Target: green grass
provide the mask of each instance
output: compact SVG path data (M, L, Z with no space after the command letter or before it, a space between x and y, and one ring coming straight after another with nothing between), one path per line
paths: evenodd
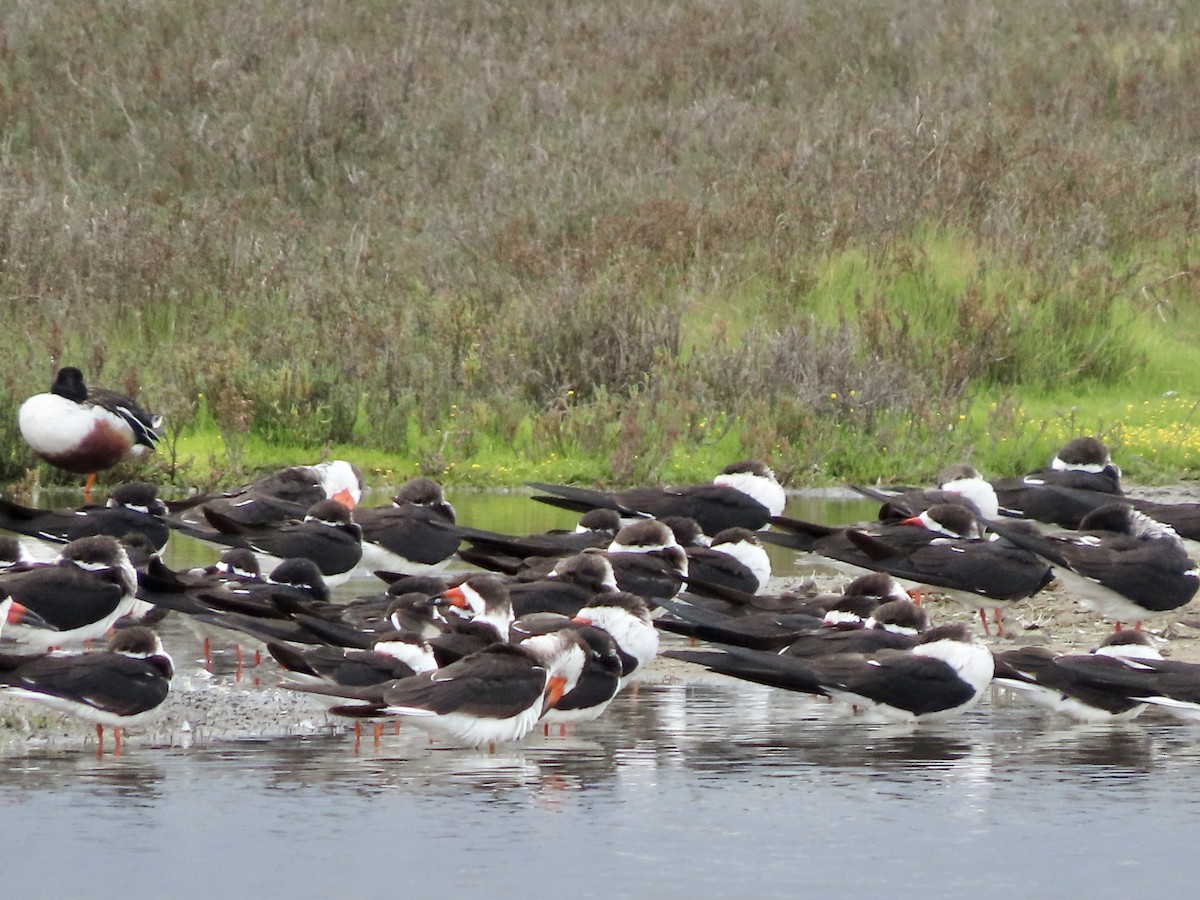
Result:
M1198 318L1195 172L1200 126L1192 111L1200 60L1200 10L1185 6L1166 18L1148 5L1082 10L1067 1L860 3L837 8L769 0L677 4L553 0L523 5L370 3L303 10L284 0L21 5L7 14L0 56L0 248L1 408L45 387L58 364L77 364L92 381L134 393L168 417L174 448L149 472L183 484L236 480L259 468L339 454L356 460L382 482L419 472L457 483L508 484L527 478L618 482L703 477L734 457L764 456L792 483L930 477L950 459L969 458L996 476L1043 464L1060 436L1100 429L1133 478L1170 481L1196 473L1191 427ZM0 417L0 480L21 481L33 464L9 417Z

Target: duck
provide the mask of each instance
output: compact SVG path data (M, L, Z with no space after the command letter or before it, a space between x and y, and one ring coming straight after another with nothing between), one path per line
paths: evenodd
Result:
M38 456L51 465L87 477L84 489L85 499L89 500L97 472L108 469L127 459L136 459L154 450L161 438L162 417L152 413L127 396L105 388L88 388L79 368L67 366L59 369L49 392L32 395L18 409L18 427L22 437Z

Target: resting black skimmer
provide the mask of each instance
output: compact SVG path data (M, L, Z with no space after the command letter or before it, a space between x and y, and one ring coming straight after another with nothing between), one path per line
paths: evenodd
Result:
M1110 620L1140 624L1147 616L1176 609L1191 601L1200 585L1200 573L1174 530L1119 501L1090 512L1080 523L1080 530L1045 534L1031 529L999 524L995 527L1010 541L1037 554L1056 566L1056 574L1080 603Z
M847 653L802 660L767 652L731 648L727 654L707 654L702 663L712 670L746 680L795 691L828 696L842 702L856 711L875 711L888 720L927 721L954 717L973 707L992 680L994 668L992 653L961 624L941 625L926 632L911 650L884 650L868 655ZM685 650L667 654L693 661Z
M511 574L519 572L530 558L559 559L577 554L586 549L608 547L621 527L620 515L613 509L596 509L585 513L574 530L555 530L522 536L514 536L456 525L451 529L468 547L458 549L463 560L492 571L501 571Z
M248 528L206 509L206 517L216 530L212 532L180 525L179 530L200 539L229 546L248 548L258 554L262 568L269 569L283 560L297 557L312 560L331 587L347 581L362 559L361 529L346 506L336 500L324 500L310 506L302 521L286 524L277 528Z
M516 645L507 643L491 645L444 668L388 683L381 688L365 689L362 702L334 707L331 712L355 717L401 716L432 732L473 747L520 740L533 729L544 713L577 684L585 661L585 652L579 638L568 629L530 638ZM345 690L284 683L284 687L315 693Z
M210 529L203 511L209 510L245 528L266 528L279 526L290 520L300 520L313 505L323 500L335 500L352 511L361 500L363 487L361 470L345 460L331 460L311 465L293 466L274 472L240 488L220 494L202 495L168 503L173 523L193 528Z
M383 570L409 575L418 575L434 573L443 570L459 547L459 537L453 530L440 526L453 526L456 521L454 508L447 500L441 486L430 478L418 477L410 480L400 487L390 507L358 509L354 518L363 530L363 567L372 570Z
M726 529L714 536L708 546L684 547L688 560L687 581L689 586L702 582L708 585L724 586L748 594L755 594L766 588L771 575L770 558L755 532L741 527Z
M289 679L298 684L327 684L348 687L360 687L380 684L438 668L432 649L424 642L408 640L400 632L384 632L376 639L369 650L323 646L301 649L279 642L267 642L268 652L286 672ZM331 703L341 702L338 698L331 698Z
M515 616L519 617L536 612L553 612L572 617L583 607L589 604L597 594L619 590L613 567L607 556L600 552L587 552L559 559L552 570L543 578L531 581L518 581L508 586Z
M1051 583L1054 575L1049 565L1032 552L989 533L968 506L939 503L912 519L862 528L826 529L827 535L811 539L808 534L793 534L783 537L805 543L814 552L857 570L883 571L911 584L932 586L979 610L986 631L987 621L984 609L996 609L999 623L1001 606L1031 597Z
M641 597L625 592L598 594L588 606L580 610L574 618L578 624L594 626L605 630L615 640L622 663L620 686L625 688L637 672L649 666L658 653L659 637L651 619L649 607Z
M87 476L84 497L88 499L98 471L107 469L128 458L136 458L153 450L160 439L161 417L154 415L126 396L104 388L87 388L80 369L65 366L59 370L49 392L35 395L23 402L18 412L18 426L23 438L40 458L56 467Z
M137 574L124 549L116 539L104 535L73 540L64 547L55 562L18 568L0 575L0 589L39 616L51 629L11 624L5 636L26 649L43 651L53 647L75 646L101 637L120 619L136 608Z
M701 609L668 600L666 608L681 619L682 623L659 619L655 623L659 629L725 645L760 650L769 650L796 657L825 655L841 652L867 653L886 648L909 649L915 644L919 635L928 629L928 620L924 611L905 596L878 605L854 626L844 624L846 620L836 616L825 620L804 614L763 613L756 616L721 618Z
M898 490L890 490L851 485L854 490L872 499L878 500L882 505L879 515L880 520L914 517L936 504L966 501L972 505L978 516L985 520L994 519L999 513L999 503L995 489L974 467L964 463L957 463L943 469L938 475L935 488L909 488Z
M1106 444L1093 437L1081 437L1071 441L1059 450L1048 467L1036 470L1018 479L1006 479L993 482L1002 512L1066 528L1078 528L1080 520L1098 506L1096 494L1109 495L1109 500L1123 496L1120 468L1113 462Z
M112 726L118 751L121 743L121 729L148 719L167 697L174 670L173 663L156 634L147 628L131 627L116 632L105 650L28 656L0 654L0 693L41 704L96 724L97 736L103 746L103 726Z
M538 501L582 512L597 508L613 509L626 518L683 516L694 519L706 534L713 535L729 527L742 527L757 531L766 526L770 517L782 514L785 504L784 491L769 468L759 461L744 461L727 465L711 484L670 487L647 487L608 492L540 483L530 483L531 487L544 493L533 498Z
M688 574L688 557L670 529L659 520L650 519L636 522L622 528L605 551L588 550L584 553L603 552L613 569L617 584L621 590L631 592L651 602L660 597L668 599L678 595Z
M1124 674L1134 673L1134 681L1142 683L1140 676L1149 671L1144 661L1161 661L1162 657L1142 631L1120 631L1110 635L1089 654L1067 654L1040 647L1026 647L995 653L995 683L1018 691L1034 704L1085 722L1127 721L1139 715L1146 707L1146 702L1136 699L1139 688L1120 683Z
M133 532L145 536L159 553L168 543L170 531L165 520L167 508L158 497L157 487L150 483L134 482L114 487L104 505L87 505L77 509L48 510L25 506L0 497L0 528L52 543L64 543L83 537L106 535L120 539Z

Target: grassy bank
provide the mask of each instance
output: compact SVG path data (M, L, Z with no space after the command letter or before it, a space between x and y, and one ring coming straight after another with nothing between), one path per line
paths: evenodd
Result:
M359 459L380 481L420 472L454 482L511 483L526 477L619 481L705 477L732 457L766 456L791 483L929 477L949 459L967 458L997 476L1041 464L1065 436L1101 431L1135 480L1179 480L1200 468L1194 263L1200 135L1193 99L1200 66L1200 10L1023 2L847 3L734 2L335 3L121 0L103 4L19 4L0 13L0 296L0 325L10 340L0 366L0 409L46 386L57 364L76 363L94 381L135 392L171 423L157 474L180 482L231 480L254 468L333 454ZM0 417L0 480L21 479L32 463L9 416Z

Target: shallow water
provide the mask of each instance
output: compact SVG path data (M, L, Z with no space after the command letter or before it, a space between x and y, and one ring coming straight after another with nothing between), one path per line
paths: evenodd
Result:
M203 898L228 891L309 897L385 891L385 896L685 897L814 895L859 896L1094 894L1103 897L1149 891L1183 893L1195 881L1189 852L1200 818L1192 783L1200 769L1194 727L1149 717L1122 728L1075 728L997 695L958 721L919 729L865 724L836 717L824 702L761 687L714 680L693 684L645 684L618 699L603 718L566 735L539 735L493 754L439 747L413 727L356 744L352 735L197 741L187 748L130 743L122 756L96 755L95 746L33 749L4 759L0 771L0 884L4 896L117 897L157 894ZM521 496L455 495L463 522L519 532L571 522L538 514L517 524L491 503L539 509ZM172 565L209 560L214 550L184 542L172 547ZM870 514L870 505L823 510L820 519L848 522ZM184 631L167 619L164 636L182 644ZM175 653L181 667L193 666L194 646ZM819 518L798 504L791 512ZM785 552L776 567L792 565Z

